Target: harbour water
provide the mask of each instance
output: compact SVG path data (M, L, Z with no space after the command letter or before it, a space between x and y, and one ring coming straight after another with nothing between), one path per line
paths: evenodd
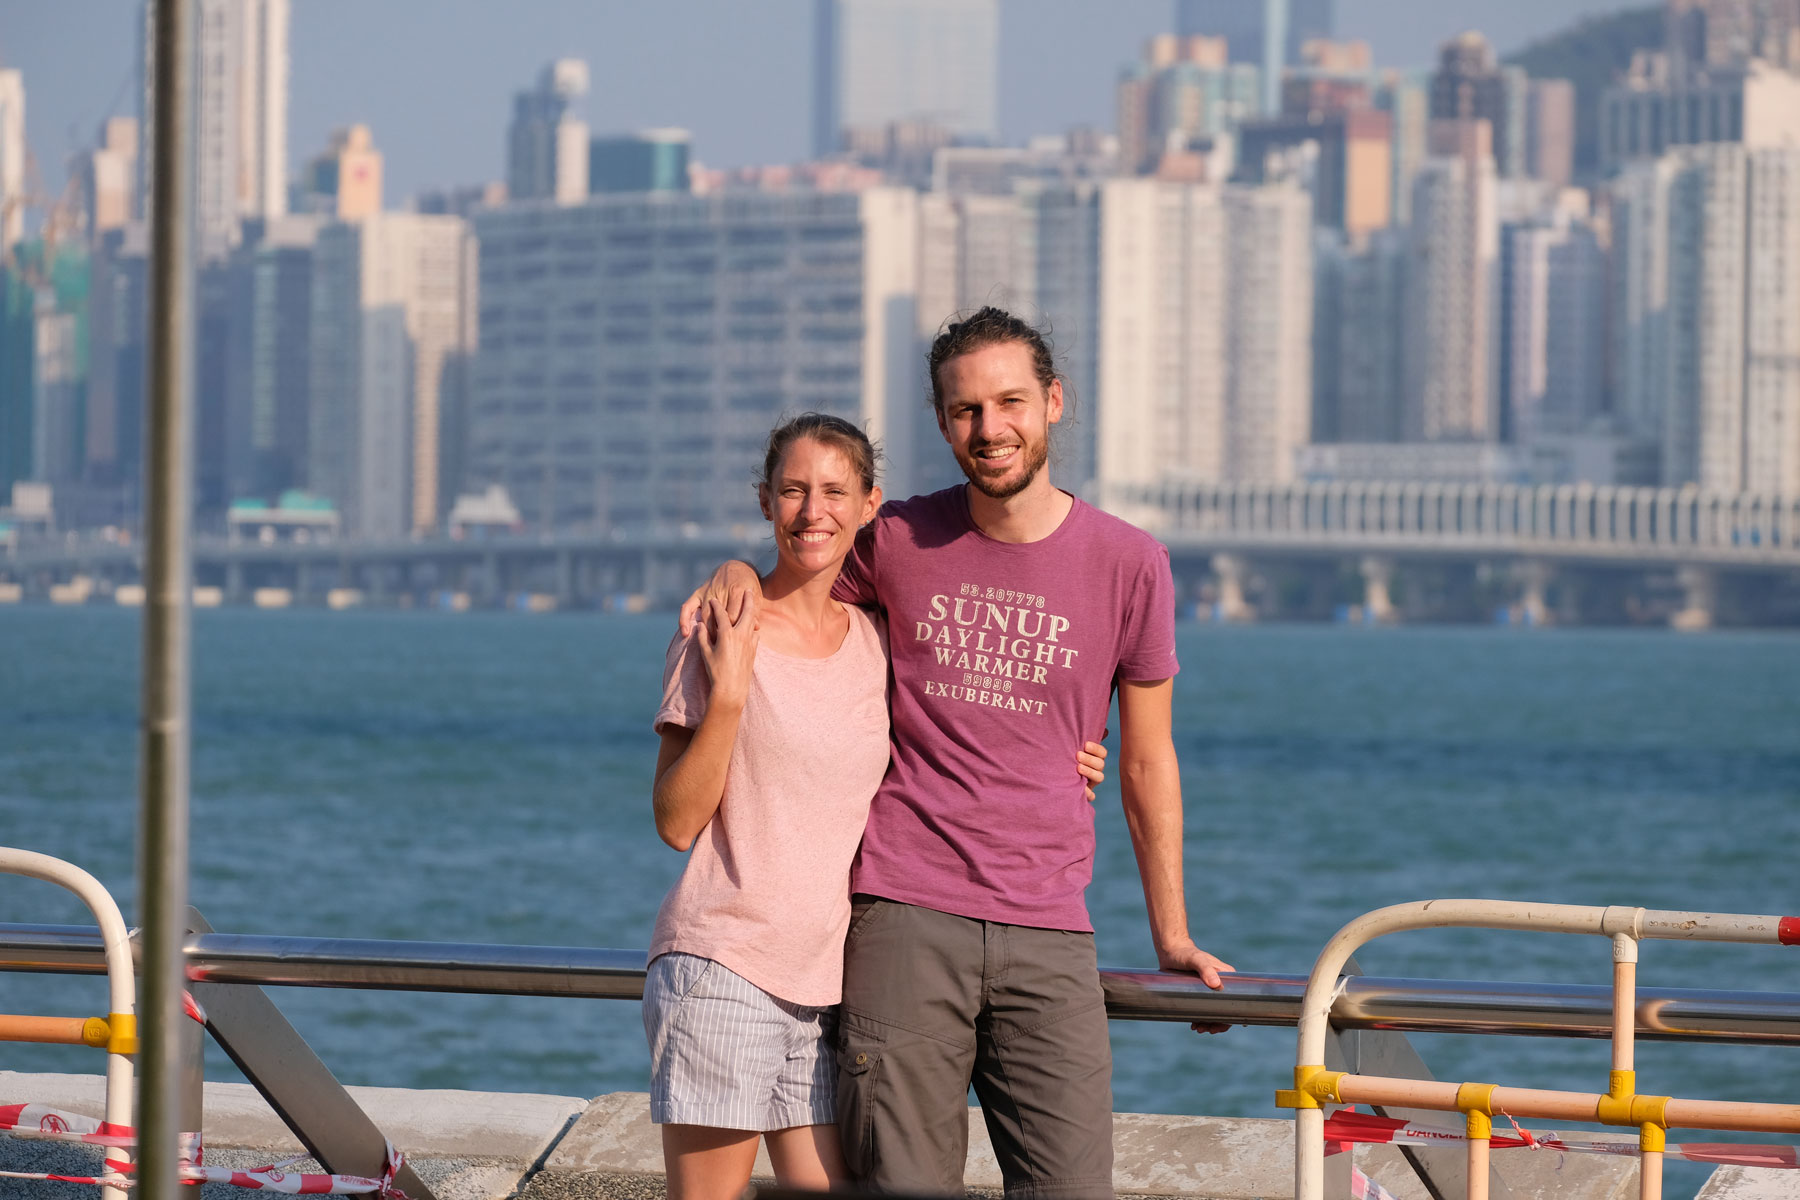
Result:
M1245 969L1304 972L1331 931L1363 910L1399 901L1454 894L1783 914L1800 908L1793 858L1800 836L1800 635L1444 628L1217 627L1182 625L1175 719L1187 809L1188 895L1198 941ZM654 837L646 800L656 741L649 729L671 617L216 611L196 613L192 898L220 931L641 948L680 859ZM0 841L74 859L108 883L132 916L139 613L31 607L0 607ZM635 1004L289 989L274 997L346 1083L592 1094L645 1087L646 1058ZM1114 1023L1116 1105L1120 1110L1267 1116L1292 1064L1291 1030L1240 1030L1203 1038L1175 1025ZM1599 939L1447 931L1390 938L1360 956L1370 974L1606 983L1610 954ZM1439 1076L1597 1090L1605 1082L1606 1048L1599 1042L1435 1036L1415 1039ZM1648 1045L1639 1049L1641 1090L1725 1098L1800 1100L1764 1049ZM1103 964L1136 967L1153 961L1129 844L1111 782L1099 796L1100 854L1090 898ZM1641 972L1647 985L1800 991L1800 950L1646 944ZM95 980L0 974L0 1012L97 1013L105 993ZM48 886L0 876L0 921L86 922L78 904ZM99 1070L81 1051L0 1045L0 1066L22 1070ZM238 1077L216 1053L208 1077Z

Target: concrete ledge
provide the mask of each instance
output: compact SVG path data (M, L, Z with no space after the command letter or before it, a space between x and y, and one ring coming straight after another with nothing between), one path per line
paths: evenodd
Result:
M660 1200L665 1194L660 1133L648 1119L648 1097L641 1093L612 1093L592 1099L526 1094L350 1088L351 1093L442 1200L581 1200ZM1115 1119L1115 1187L1121 1195L1182 1197L1194 1200L1274 1200L1291 1196L1292 1124L1288 1120L1120 1114ZM1636 1194L1636 1159L1501 1149L1493 1157L1515 1200L1623 1200ZM257 1166L300 1152L297 1141L256 1092L247 1085L208 1083L204 1119L208 1162L241 1167ZM104 1098L100 1077L0 1072L0 1103L35 1102L98 1117ZM101 1156L94 1148L0 1137L0 1169L96 1174ZM1800 1189L1782 1173L1722 1168L1701 1194L1707 1200L1800 1200ZM1429 1200L1426 1190L1396 1149L1366 1145L1355 1150L1356 1165L1402 1200ZM971 1109L966 1185L973 1196L996 1196L1003 1183L978 1109ZM36 1200L94 1200L91 1186L20 1183L0 1190ZM204 1200L242 1198L242 1190L215 1184L201 1190ZM773 1176L765 1153L759 1152L755 1174L766 1181Z
M1800 1200L1800 1171L1736 1166L1718 1167L1696 1195L1696 1200Z
M352 1087L347 1090L412 1164L441 1200L498 1200L516 1193L528 1171L534 1168L588 1104L579 1098L529 1094ZM203 1126L208 1163L251 1168L303 1152L303 1147L255 1089L246 1084L208 1083L205 1088ZM34 1102L96 1118L103 1112L104 1082L101 1077L0 1072L0 1103ZM92 1147L0 1137L0 1169L71 1174L97 1174L102 1155ZM15 1183L20 1194L36 1200L95 1200L92 1186ZM244 1189L212 1184L200 1191L207 1200L246 1196ZM297 1170L322 1169L306 1159Z

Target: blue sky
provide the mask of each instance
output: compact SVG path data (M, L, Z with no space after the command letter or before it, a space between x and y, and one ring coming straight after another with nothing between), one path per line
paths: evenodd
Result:
M693 130L696 157L714 166L803 158L809 141L809 0L293 0L290 156L296 164L323 147L333 127L357 121L369 124L386 157L387 201L396 205L421 187L499 178L510 98L551 57L585 57L593 78L585 115L597 132L676 124ZM1002 131L1010 140L1080 124L1111 127L1115 75L1148 35L1171 23L1172 0L1003 0L1000 92ZM26 73L28 136L49 187L61 184L64 161L111 111L131 115L137 0L0 0L0 64ZM1582 16L1626 6L1609 0L1337 0L1340 35L1368 39L1382 65L1426 67L1440 42L1468 27L1485 31L1502 52Z

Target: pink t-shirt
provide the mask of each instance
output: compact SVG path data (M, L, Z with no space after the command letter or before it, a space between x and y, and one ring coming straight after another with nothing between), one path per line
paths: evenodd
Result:
M770 994L794 1004L825 1007L840 1000L843 944L850 916L848 876L874 793L888 765L887 660L882 632L868 613L852 608L850 628L837 652L823 659L795 658L760 647L754 662L750 693L740 720L719 809L695 841L685 869L658 912L649 958L674 950L716 960ZM654 726L699 727L711 685L695 639L677 636L666 655L664 696Z
M1041 541L1023 544L996 541L976 528L962 486L885 505L860 536L833 593L843 600L878 606L887 616L892 664L892 765L873 802L852 880L853 890L973 918L1055 929L1092 931L1084 901L1095 850L1092 810L1075 767L1075 753L1086 740L1101 740L1116 680L1162 680L1176 675L1173 587L1166 548L1142 531L1077 499L1061 526Z

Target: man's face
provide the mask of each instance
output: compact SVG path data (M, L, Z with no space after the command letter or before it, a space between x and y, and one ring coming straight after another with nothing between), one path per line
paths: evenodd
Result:
M1049 426L1059 422L1063 409L1061 381L1053 381L1047 391L1037 380L1030 348L1023 342L1011 341L987 345L942 362L937 373L941 399L936 411L939 427L971 485L993 499L1007 499L1028 487L1048 463Z

